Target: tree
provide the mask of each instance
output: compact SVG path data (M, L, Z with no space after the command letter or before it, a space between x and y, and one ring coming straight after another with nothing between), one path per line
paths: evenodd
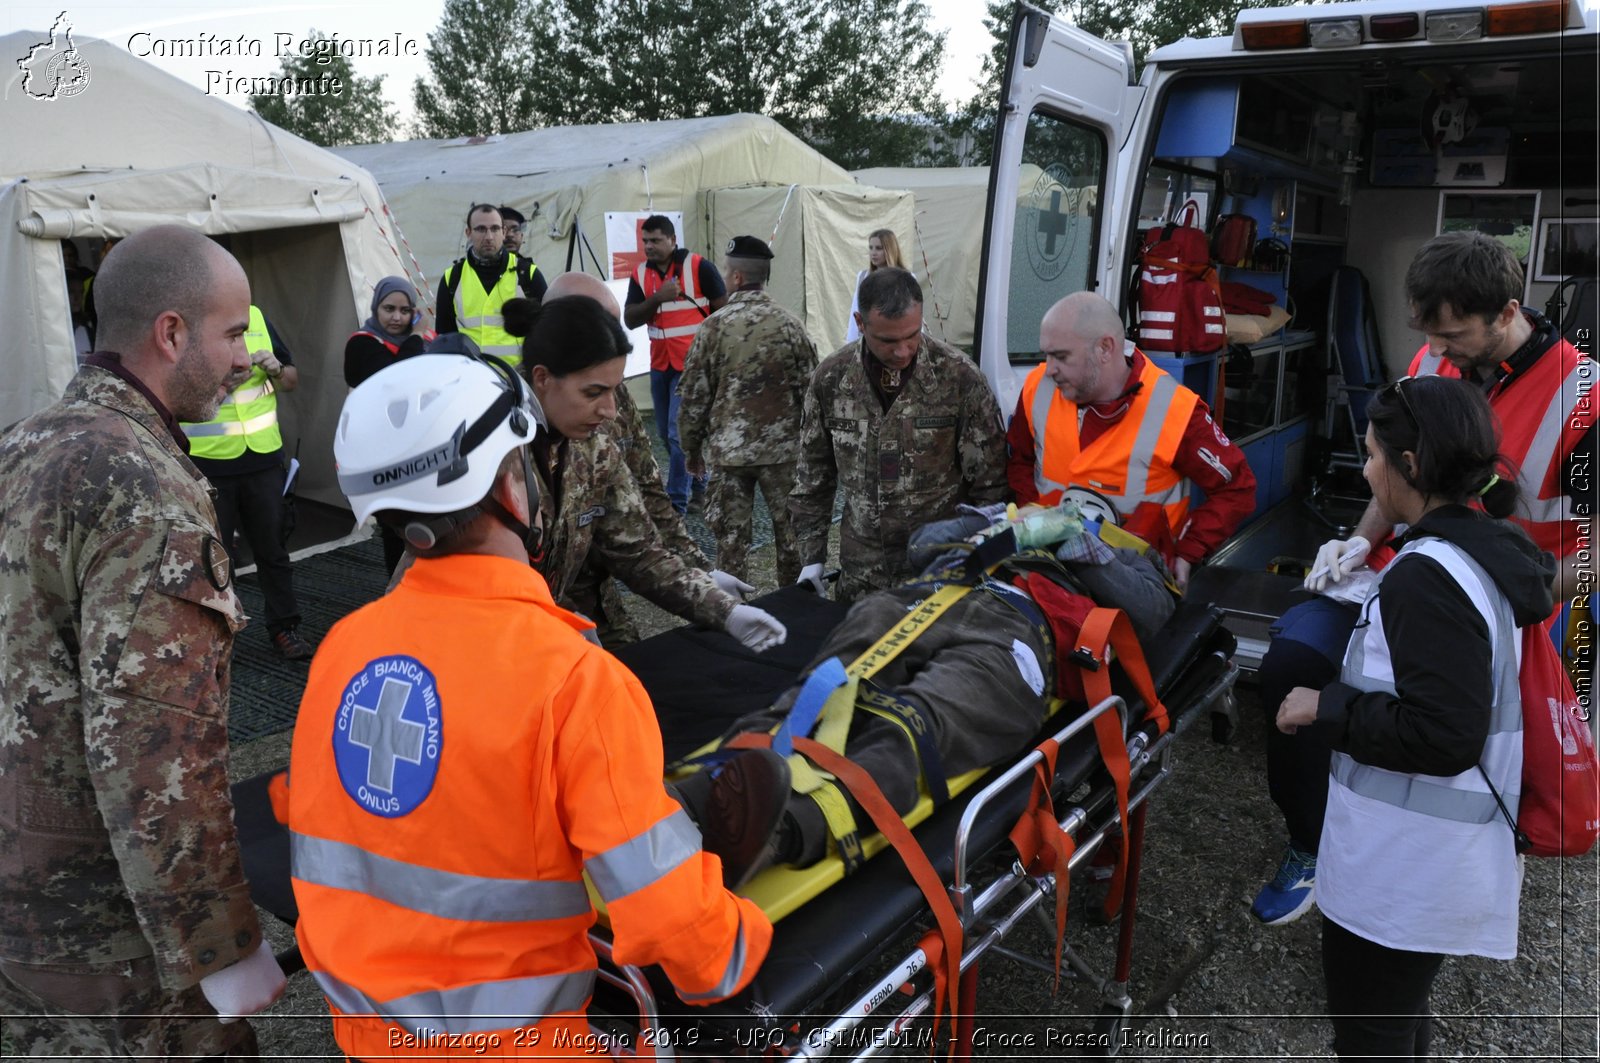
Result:
M339 92L286 92L252 93L251 108L265 120L309 141L324 146L392 141L397 120L394 108L383 96L383 76L357 77L349 59L335 52L328 37L313 28L309 31L303 52L284 58L274 79L296 85L306 82L329 84L338 79Z
M1242 8L1280 6L1298 0L1251 0L1247 4L1231 0L1071 0L1054 3L1037 0L1038 5L1063 17L1088 33L1109 40L1126 40L1132 43L1137 70L1154 48L1187 37L1217 36L1228 33ZM988 0L985 22L994 40L985 58L978 90L954 115L949 126L949 140L969 143L960 161L986 165L992 156L993 128L999 96L1001 74L1012 24L1013 5L1005 0Z
M515 132L545 125L561 117L551 104L565 78L556 61L560 41L553 21L551 0L447 0L438 27L430 34L426 57L432 76L415 80L413 92L418 137L445 138Z
M929 11L921 0L691 0L555 0L555 21L561 26L560 79L550 79L550 112L569 122L647 121L744 112L769 115L846 167L911 162L927 142L930 119L943 109L934 87L943 58L944 37L928 29Z

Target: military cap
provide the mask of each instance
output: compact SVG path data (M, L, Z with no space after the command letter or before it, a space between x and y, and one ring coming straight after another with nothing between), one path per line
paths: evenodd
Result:
M732 238L728 243L727 252L729 257L771 260L774 256L770 248L766 242L754 236L743 235Z
M503 205L497 208L502 217L502 221L520 225L525 223L526 219L522 213L514 208L509 206Z

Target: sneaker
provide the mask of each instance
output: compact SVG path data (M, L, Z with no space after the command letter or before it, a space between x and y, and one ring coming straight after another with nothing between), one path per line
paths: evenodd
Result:
M1267 925L1283 925L1298 919L1315 905L1314 892L1317 857L1289 844L1275 878L1260 890L1251 906L1253 914Z
M308 660L314 656L314 649L305 639L300 636L296 628L285 628L271 635L271 641L278 654L288 660L295 661Z
M776 861L779 831L790 790L790 772L786 759L767 748L744 751L726 763L715 775L700 816L704 848L722 859L725 885L735 890Z

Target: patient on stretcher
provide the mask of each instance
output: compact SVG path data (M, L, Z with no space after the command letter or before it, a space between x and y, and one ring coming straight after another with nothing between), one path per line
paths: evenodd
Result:
M995 506L927 526L911 539L910 555L924 574L899 587L874 592L855 604L793 687L768 709L740 718L723 738L724 746L741 733L773 734L774 749L742 749L714 769L698 771L674 784L675 795L701 827L705 848L722 858L726 883L737 887L774 862L806 866L821 859L840 827L839 806L848 807L844 822L866 822L844 788L821 784L814 769L792 750L792 737L813 735L869 773L894 810L904 815L918 802L919 784L939 802L947 780L1014 755L1037 736L1052 698L1082 699L1075 667L1058 658L1057 645L1070 652L1079 625L1095 604L1125 610L1142 640L1166 622L1177 602L1158 554L1108 546L1084 526L1070 500L1059 507L1007 513ZM874 658L889 658L881 637L899 628L896 654L866 676L848 676L843 666L872 649ZM907 620L936 611L906 639Z

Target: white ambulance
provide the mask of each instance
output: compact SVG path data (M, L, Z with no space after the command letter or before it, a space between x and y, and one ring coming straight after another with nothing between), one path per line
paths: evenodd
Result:
M1259 480L1255 521L1213 561L1258 574L1282 558L1305 557L1359 511L1359 476L1351 480L1351 411L1366 400L1364 389L1402 374L1423 338L1409 327L1402 276L1417 247L1439 232L1473 227L1507 241L1528 266L1524 304L1541 309L1566 279L1597 273L1597 107L1600 48L1596 12L1572 0L1525 0L1469 6L1458 0L1357 0L1242 11L1231 37L1181 41L1153 51L1136 79L1130 48L1095 38L1060 18L1018 5L996 132L976 331L976 355L1008 416L1027 372L1039 362L1039 320L1049 305L1072 290L1099 290L1136 322L1131 291L1144 232L1184 212L1213 235L1230 215L1235 259L1218 269L1226 288L1257 304L1227 315L1228 346L1217 352L1166 352L1155 359L1219 408L1224 428L1244 449ZM1259 581L1232 594L1265 593L1261 617L1275 616L1286 582Z

